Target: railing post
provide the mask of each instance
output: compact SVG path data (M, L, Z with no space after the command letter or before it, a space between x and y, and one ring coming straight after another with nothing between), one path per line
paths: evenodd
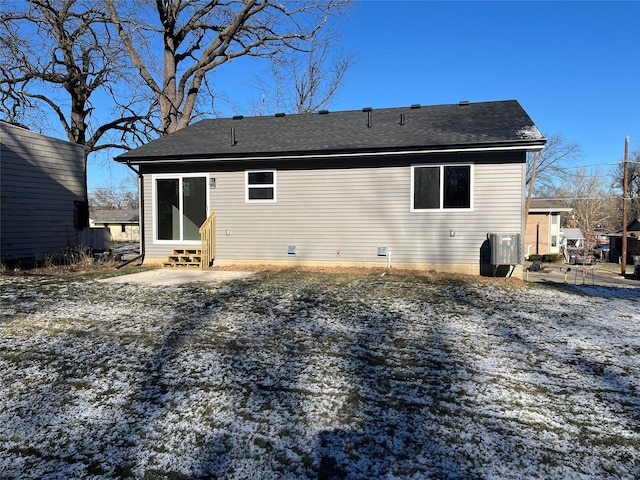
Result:
M201 246L202 254L201 269L208 268L214 259L215 257L215 215L213 212L205 221L199 229L199 231L201 238Z

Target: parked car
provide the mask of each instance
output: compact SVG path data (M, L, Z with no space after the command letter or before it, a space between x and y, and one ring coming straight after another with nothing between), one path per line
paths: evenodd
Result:
M634 267L634 276L636 279L640 279L640 264L635 264Z
M595 257L600 260L608 260L609 258L610 248L610 244L608 243L602 243L604 244L599 244L595 247L594 252Z
M594 255L588 252L575 252L570 255L569 263L574 265L578 264L587 265L593 265L596 263L596 259Z

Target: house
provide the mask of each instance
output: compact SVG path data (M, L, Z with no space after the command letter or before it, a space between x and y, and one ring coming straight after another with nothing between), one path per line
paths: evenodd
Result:
M510 263L521 264L524 229L524 183L526 152L541 150L546 141L517 100L375 109L292 115L278 114L267 117L241 117L202 120L179 131L118 156L115 160L138 171L142 184L143 221L141 225L145 259L159 263L189 255L201 246L201 232L205 237L204 264L341 265L386 266L479 274L482 264L495 263L487 242L490 233L515 234L506 242L518 258Z
M561 253L561 213L570 213L573 209L565 206L556 200L543 198L533 198L531 201L526 223L525 246L527 256L533 254L557 254Z
M582 258L583 263L587 258L595 262L595 257L592 258L588 256L591 255L588 251L584 236L581 229L564 227L560 231L561 252L566 262L573 263Z
M67 251L81 243L82 230L88 226L88 215L85 167L85 147L80 145L42 135L8 123L0 121L0 262L19 261L26 265L34 259L47 257Z
M629 265L640 263L640 219L635 219L627 224L627 255L626 264ZM608 235L610 247L609 261L613 263L621 263L622 249L622 230L617 233Z
M560 243L566 243L568 248L585 248L587 247L584 236L579 228L573 228L565 227L560 229Z
M139 225L139 214L138 210L124 209L98 209L90 212L90 223L91 227L99 227L108 228L113 242L126 242L128 243L139 242L140 238Z
M580 228L571 228L565 227L560 230L561 243L564 243L566 240L567 247L572 248L586 248L585 238Z

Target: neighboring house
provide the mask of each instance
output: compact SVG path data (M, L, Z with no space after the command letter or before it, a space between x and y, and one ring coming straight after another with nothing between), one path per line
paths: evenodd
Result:
M533 254L557 254L561 253L561 240L560 236L561 214L571 212L573 208L565 207L556 200L540 198L531 200L526 226L525 247L527 256Z
M214 213L215 265L243 264L391 266L478 274L492 253L487 240L490 233L518 234L517 263L521 263L524 231L524 185L526 152L541 150L546 140L517 101L507 101L376 109L294 115L203 120L117 157L116 162L138 166L143 181L143 243L145 259L160 263L175 251L182 254L200 245L199 227Z
M582 232L579 228L573 228L564 227L560 231L561 252L566 262L574 263L575 257L579 254L584 257L585 253L581 250L585 250L587 246L585 242L585 238Z
M569 248L586 248L585 238L582 232L579 228L569 228L565 227L560 230L561 241L566 240L567 246Z
M633 219L627 226L627 258L626 263L629 265L640 263L640 219ZM622 230L617 233L608 235L609 239L610 249L609 261L613 263L621 263L622 247Z
M92 227L104 227L109 229L112 241L117 242L139 242L140 238L139 223L139 214L138 210L127 210L113 209L109 210L101 209L99 210L94 210L90 212L90 223Z
M19 261L26 262L64 252L80 243L81 231L88 226L88 215L85 166L85 147L65 141L45 136L17 126L0 121L0 262Z

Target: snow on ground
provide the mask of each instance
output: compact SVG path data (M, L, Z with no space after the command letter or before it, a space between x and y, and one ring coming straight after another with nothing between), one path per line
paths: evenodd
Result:
M0 479L131 478L245 478L630 479L640 478L640 303L639 290L573 286L571 291L494 282L464 282L392 275L343 275L265 272L246 279L206 288L192 286L159 288L49 277L0 277L1 318L0 333Z

